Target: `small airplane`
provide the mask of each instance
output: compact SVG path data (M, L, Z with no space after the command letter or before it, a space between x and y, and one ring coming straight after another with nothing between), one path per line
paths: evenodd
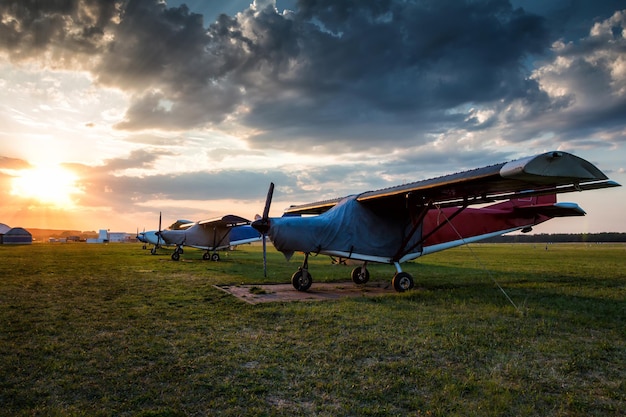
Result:
M308 258L311 253L362 261L350 274L354 283L363 284L369 280L368 262L394 264L396 271L391 283L396 291L401 292L414 288L414 279L410 274L403 272L400 264L431 253L515 231L528 232L536 225L556 217L581 216L586 214L576 203L556 203L556 194L621 186L587 161L567 152L554 151L504 163L340 198L289 207L284 214L301 216L273 218L268 217L274 186L271 182L263 213L251 225L261 233L265 250L265 238L269 236L275 248L283 253L288 261L296 250L305 254L304 262L293 275L291 281L294 288L300 291L307 291L313 282L308 267ZM480 204L492 204L485 207L469 207ZM266 268L266 256L264 250L264 268Z
M175 245L176 247L171 256L172 260L178 261L183 250L183 246L187 246L206 250L202 258L206 260L220 261L220 256L217 250L222 250L230 247L261 240L261 234L250 226L250 221L242 217L230 214L218 218L183 224L177 229L164 230L157 232L157 236L167 245Z
M136 239L145 244L141 247L146 250L149 243L154 246L151 249L151 254L155 256L157 249L158 249L164 246L168 246L160 235L161 229L161 212L159 215L159 229L157 230L146 231L140 232L137 229ZM192 221L188 220L178 220L170 226L168 229L175 230L179 229L185 225L193 223Z

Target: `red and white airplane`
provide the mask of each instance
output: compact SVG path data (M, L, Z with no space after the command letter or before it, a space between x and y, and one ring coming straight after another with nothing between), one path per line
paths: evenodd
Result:
M295 251L305 253L304 262L292 276L292 285L299 291L307 291L312 283L312 277L308 270L308 256L312 253L359 260L364 262L352 271L352 280L361 285L369 280L367 262L391 263L397 269L392 281L395 290L402 292L414 287L414 278L402 270L400 264L427 254L515 231L527 232L535 225L556 217L581 216L586 214L576 203L558 203L555 194L620 186L586 160L565 152L555 151L513 161L351 196L289 207L282 218L268 218L274 184L270 185L263 216L256 219L251 225L265 236L269 236L274 246L289 259ZM469 206L492 204L478 209Z

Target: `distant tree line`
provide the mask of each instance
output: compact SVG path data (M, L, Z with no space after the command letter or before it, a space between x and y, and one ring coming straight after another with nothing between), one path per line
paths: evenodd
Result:
M558 243L563 242L596 243L626 242L626 233L603 232L605 233L601 233L561 234L527 234L505 235L499 236L480 241L486 243Z

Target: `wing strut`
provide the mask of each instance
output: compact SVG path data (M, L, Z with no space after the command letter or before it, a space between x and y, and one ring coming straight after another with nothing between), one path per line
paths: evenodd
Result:
M423 207L419 214L419 223L413 226L411 231L396 254L392 259L396 262L405 255L409 253L416 248L423 244L427 239L438 231L468 207L467 199L463 205L458 208L453 214L447 217L447 221L439 224L435 227L429 233L422 237L416 242L407 248L406 246L418 230L418 226L422 224L424 218L432 206L432 204Z
M425 217L428 212L432 207L432 201L430 201L425 205L419 205L421 208L415 219L411 218L412 226L410 231L404 238L397 252L392 259L399 260L407 252L402 250L407 246L418 230L421 226ZM412 206L409 201L411 196L410 193L406 195L408 209L411 211ZM420 240L417 244L419 245L424 240Z

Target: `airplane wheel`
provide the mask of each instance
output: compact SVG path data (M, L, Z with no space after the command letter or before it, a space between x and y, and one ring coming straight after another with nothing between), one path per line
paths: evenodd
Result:
M369 275L369 271L365 268L363 268L359 266L353 269L351 275L352 280L356 284L364 284L368 282L370 277Z
M145 250L147 249L147 247L144 243L144 245L142 245L142 249Z
M180 255L176 250L173 254L172 252L171 259L174 261L179 261L180 257Z
M305 292L311 287L312 283L312 275L306 270L300 269L294 273L291 280L293 286L296 290Z
M220 260L220 255L217 253L213 253L211 256L211 260L216 262Z
M399 292L403 292L412 289L414 286L414 282L413 277L409 274L405 272L401 272L395 274L392 281L393 286L395 290Z
M211 259L211 257L209 253L207 252L205 252L202 257L204 259L202 260L207 260Z

